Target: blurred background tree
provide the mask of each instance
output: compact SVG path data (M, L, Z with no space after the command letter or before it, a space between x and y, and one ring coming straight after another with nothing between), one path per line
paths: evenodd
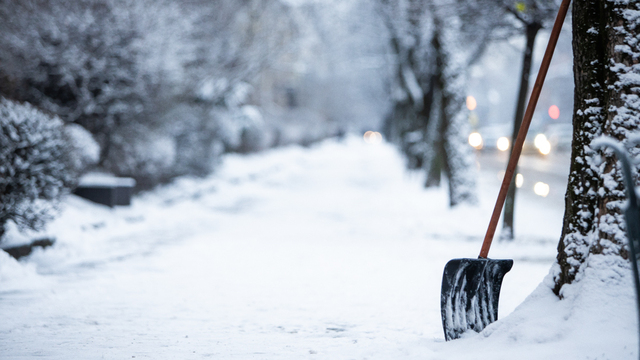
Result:
M504 9L495 1L472 0L464 1L432 0L378 0L380 15L387 27L396 66L393 93L393 108L385 120L384 130L387 138L398 144L408 158L408 167L413 168L423 168L427 175L425 186L439 186L443 171L449 182L450 201L451 207L463 202L476 203L475 184L477 176L471 148L467 144L467 136L470 132L465 105L468 69L479 58L490 41L507 25L504 21Z

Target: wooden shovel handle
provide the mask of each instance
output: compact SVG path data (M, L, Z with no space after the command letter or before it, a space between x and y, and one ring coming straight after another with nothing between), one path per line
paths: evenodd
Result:
M513 178L514 174L531 121L546 75L549 67L570 2L570 0L563 0L560 6L538 74L531 94L530 99L511 154L500 190L483 243L479 257L487 259L489 251L503 207L509 187Z

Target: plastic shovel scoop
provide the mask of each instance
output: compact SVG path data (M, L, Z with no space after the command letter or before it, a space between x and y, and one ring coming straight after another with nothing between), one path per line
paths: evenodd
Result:
M531 121L568 8L571 0L563 0L556 18L544 56L516 139L511 154L500 190L484 240L480 254L478 259L465 258L461 259L453 259L446 264L443 275L441 295L441 310L442 320L446 341L458 338L467 330L473 330L479 332L487 326L498 319L498 305L501 286L504 275L513 267L513 260L504 260L488 259L488 254L509 187L513 177Z
M470 329L479 332L489 324L497 320L499 297L503 276L513 267L513 260L481 259L454 259L448 262L444 270L442 289L441 308L443 325L446 341L459 338L462 333Z

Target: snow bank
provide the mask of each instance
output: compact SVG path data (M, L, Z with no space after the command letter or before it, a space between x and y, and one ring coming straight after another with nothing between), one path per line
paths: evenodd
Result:
M47 280L37 274L35 264L28 264L20 263L5 252L0 249L0 293L10 293L16 291L23 291L40 288L49 283Z
M550 358L571 359L636 359L638 352L638 330L635 293L631 279L631 273L618 273L612 270L612 264L591 264L583 279L566 292L565 298L561 300L552 292L553 282L550 274L529 297L508 316L489 326L481 334L469 333L465 338L440 345L438 358L447 359L468 359L470 354L474 354L474 358L501 359L546 359ZM602 257L596 261L609 262Z

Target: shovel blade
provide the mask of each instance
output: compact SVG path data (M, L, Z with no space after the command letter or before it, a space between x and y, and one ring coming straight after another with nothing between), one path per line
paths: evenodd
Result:
M441 295L441 314L446 341L459 338L466 331L470 329L480 333L486 326L498 319L498 309L499 297L503 276L513 267L513 260L486 259L482 258L476 259L463 258L450 260L445 267L443 275Z

